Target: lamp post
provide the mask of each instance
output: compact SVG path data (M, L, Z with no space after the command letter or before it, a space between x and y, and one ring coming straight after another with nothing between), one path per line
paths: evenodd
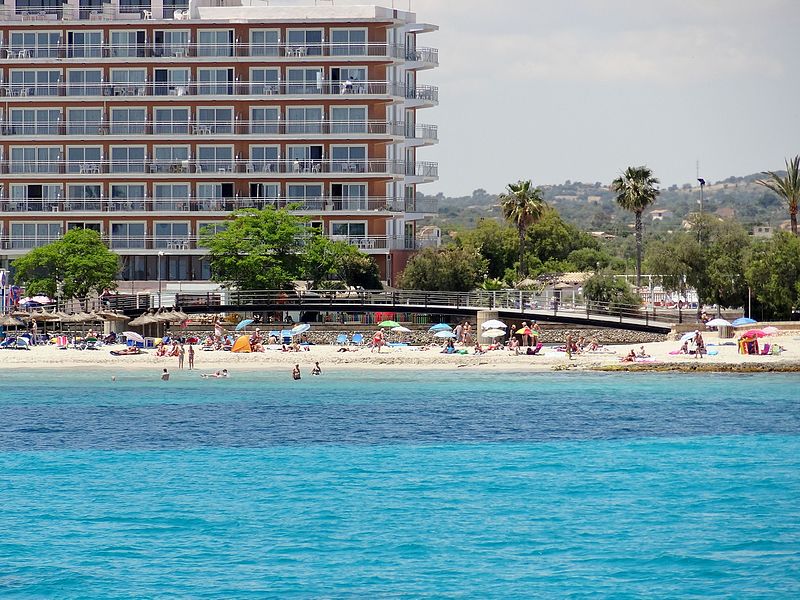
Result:
M158 308L160 309L162 305L162 275L161 266L162 258L164 254L163 250L158 252L157 265L158 291Z
M698 230L698 241L702 243L702 232L704 224L703 222L704 206L704 187L706 182L702 177L697 179L700 185L700 191L699 212L700 216Z

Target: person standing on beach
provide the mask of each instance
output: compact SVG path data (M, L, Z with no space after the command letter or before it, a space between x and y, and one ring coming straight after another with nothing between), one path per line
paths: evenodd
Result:
M178 366L179 370L184 368L185 353L186 354L185 346L181 343L178 350Z
M193 370L194 368L194 364L195 352L192 345L189 345L188 354L188 360L189 370Z

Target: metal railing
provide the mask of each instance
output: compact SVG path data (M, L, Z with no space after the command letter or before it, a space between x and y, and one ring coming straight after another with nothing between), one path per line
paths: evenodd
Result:
M287 159L265 160L241 159L202 159L160 161L145 158L120 161L102 159L75 161L65 160L39 161L11 160L0 163L0 172L7 175L64 174L96 175L111 174L183 174L187 173L204 174L242 174L269 173L295 175L303 177L323 174L348 175L416 176L426 178L438 177L438 164L431 162L408 163L396 160L332 160L328 159L312 160L295 160Z
M176 198L105 198L93 199L77 198L0 200L0 213L53 212L229 212L235 210L250 208L262 209L267 207L284 208L302 212L394 212L436 212L436 199L413 199L385 197L341 197L297 198L286 197L274 198L237 196L228 198L204 198L198 197Z
M29 124L10 122L0 125L0 134L4 136L63 136L140 135L195 135L202 136L225 135L298 135L302 136L319 135L333 136L338 135L356 136L361 135L405 136L408 132L403 122L375 120L359 121L303 120L243 120L238 118L232 121L127 121L111 120L37 123ZM436 125L417 125L415 133L419 132L421 137L436 136Z
M31 46L9 42L0 47L0 59L13 61L57 58L66 59L143 58L169 59L204 58L212 59L241 57L273 59L280 58L317 60L321 58L345 59L350 58L369 58L402 59L414 62L438 64L438 49L420 48L407 52L404 45L378 42L360 43L331 43L302 45L281 43L277 44L263 44L243 42L235 42L218 44L193 41L189 42L159 43L151 42L132 43L68 44L64 43L35 45ZM53 20L57 13L55 8L53 12L42 15L37 11L31 12L31 20ZM0 19L7 20L4 14L0 11ZM297 60L288 60L287 64L293 64Z
M0 89L4 97L144 97L157 96L172 97L195 96L253 96L257 97L274 96L333 96L366 95L402 97L430 102L438 102L438 89L434 86L417 86L409 88L398 82L374 81L364 81L346 82L334 80L324 80L313 82L255 82L234 80L225 82L156 83L152 82L130 83L112 83L103 81L90 83L66 83L62 81L50 83L6 83Z

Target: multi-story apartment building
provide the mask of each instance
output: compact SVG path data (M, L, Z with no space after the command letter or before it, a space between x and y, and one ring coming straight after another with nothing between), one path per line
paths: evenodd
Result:
M417 148L437 142L437 128L417 123L417 110L437 104L437 88L417 83L418 72L438 65L437 51L417 45L417 36L436 27L416 22L415 14L373 5L337 5L332 1L300 2L221 0L7 0L0 14L0 266L74 228L95 228L122 258L121 281L137 282L163 280L204 281L211 276L197 237L202 226L220 224L234 208L298 205L296 211L327 236L348 241L375 257L385 279L394 280L417 243L416 222L432 210L416 200L416 185L437 178L437 164L417 160Z

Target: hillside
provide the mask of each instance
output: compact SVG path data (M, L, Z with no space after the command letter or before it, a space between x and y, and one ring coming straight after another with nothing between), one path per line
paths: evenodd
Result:
M722 181L706 184L704 191L704 211L739 220L749 229L756 225L780 226L788 217L785 207L777 196L755 183L762 174L753 174L743 177L730 177ZM564 219L585 230L621 233L627 230L632 222L631 215L618 208L608 185L567 181L563 184L542 186L546 201L560 212ZM491 194L483 189L477 189L470 196L449 197L439 194L433 197L438 199L439 213L433 222L445 230L472 226L481 219L489 217L500 218L498 194ZM688 214L699 210L700 186L685 185L664 188L651 210L665 211L657 221L647 210L645 222L652 231L674 230L681 227Z

